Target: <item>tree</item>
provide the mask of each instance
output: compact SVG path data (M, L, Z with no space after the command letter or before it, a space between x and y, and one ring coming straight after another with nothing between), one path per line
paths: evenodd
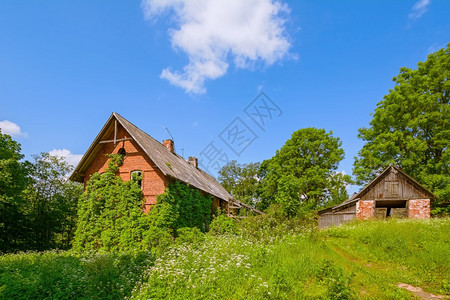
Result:
M450 121L449 106L450 84L450 43L447 49L442 49L428 56L427 61L418 63L418 68L414 70L405 67L401 68L398 76L394 77L395 87L378 103L368 128L360 128L358 137L366 142L355 159L353 172L357 179L359 184L367 183L376 176L378 172L391 164L397 165L407 173L414 177L428 188L438 197L440 202L450 199L450 171L449 167L450 157L449 149L450 141Z
M219 172L219 176L218 178L219 182L233 197L242 202L250 205L255 206L257 201L257 188L259 183L258 172L260 167L260 163L239 164L235 159L222 167Z
M305 128L293 133L291 139L287 140L284 146L270 159L263 162L259 172L261 183L259 189L261 200L259 207L264 209L274 202L280 204L287 215L294 215L301 205L308 205L312 208L318 208L333 200L334 194L329 192L334 189L341 188L351 181L349 175L342 175L341 180L333 180L338 164L344 157L344 152L342 148L340 139L332 136L332 132L327 132L323 129ZM338 187L330 187L331 183Z
M32 240L27 248L42 250L56 247L59 248L69 248L74 235L77 212L77 207L78 199L81 195L83 190L82 184L71 182L67 180L67 176L72 170L72 166L66 163L62 157L51 156L47 153L42 153L39 155L35 155L30 174L31 183L28 187L25 192L26 205L25 206L30 228L29 234Z
M8 251L18 249L25 249L27 236L27 223L23 209L25 203L23 197L22 193L28 184L29 163L20 161L24 157L20 152L22 147L8 135L2 134L0 129L0 251Z

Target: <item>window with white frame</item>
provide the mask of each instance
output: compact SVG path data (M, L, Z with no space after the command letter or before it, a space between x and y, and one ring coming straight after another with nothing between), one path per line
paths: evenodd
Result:
M143 176L142 175L142 171L138 170L136 170L131 172L131 180L132 180L138 183L139 187L142 188L142 180Z

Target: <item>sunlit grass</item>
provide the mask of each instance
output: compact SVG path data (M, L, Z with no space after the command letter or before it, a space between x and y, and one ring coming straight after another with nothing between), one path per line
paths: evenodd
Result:
M247 299L410 299L412 294L397 287L398 282L408 283L433 293L450 294L449 278L450 274L450 219L373 221L352 223L342 227L319 231L303 221L291 221L280 224L266 217L243 222L237 234L213 236L209 235L190 243L188 239L156 252L157 256L147 253L113 253L76 255L70 252L55 252L8 254L0 257L0 299L27 299L31 298L76 299Z

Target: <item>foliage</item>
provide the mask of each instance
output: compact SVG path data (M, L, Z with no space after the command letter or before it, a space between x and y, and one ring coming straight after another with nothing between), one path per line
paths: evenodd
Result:
M439 198L439 202L450 199L450 154L449 150L450 140L450 110L449 106L450 84L450 43L447 49L442 49L429 55L425 62L419 62L417 69L413 70L405 67L401 68L398 76L394 77L395 86L378 104L368 128L361 128L358 135L365 143L355 159L354 172L359 184L366 183L375 177L379 171L391 164L397 165L427 187Z
M67 181L67 175L72 171L72 167L65 162L63 158L52 156L47 153L42 153L39 155L35 155L30 175L31 183L25 191L25 195L26 203L25 207L30 226L30 230L28 233L32 242L28 245L28 249L34 249L41 250L53 248L69 248L74 235L75 230L78 199L82 192L82 184Z
M82 192L82 188L80 184L67 181L67 176L72 169L63 159L44 153L34 156L34 163L22 162L23 156L20 152L20 144L0 132L0 250L5 252L19 250L42 250L54 248L65 249L69 248L73 237L76 219L76 210L78 198Z
M450 287L447 282L450 275L450 218L440 218L426 220L394 219L387 221L372 221L358 222L344 226L329 229L322 232L321 236L327 239L346 253L354 257L364 257L369 264L377 263L390 262L393 269L400 270L394 275L400 277L396 280L403 282L413 282L422 287L427 286L439 293L450 294Z
M142 211L142 192L139 186L135 180L124 182L116 173L122 161L122 156L118 155L111 155L106 172L102 174L94 173L86 185L86 189L79 201L78 212L78 221L74 243L74 249L78 251L87 250L123 251L145 247L142 243L144 232L148 229L149 225L148 218Z
M78 215L78 222L74 244L74 250L79 251L85 250L118 251L127 251L135 249L151 250L156 253L170 246L177 235L179 229L189 227L197 227L200 231L205 232L209 226L211 215L211 203L212 199L208 196L204 196L197 190L177 181L171 182L165 192L157 197L157 202L154 208L146 215L142 210L142 192L138 184L140 178L136 177L129 181L125 182L116 174L123 157L119 155L111 155L106 172L102 174L93 174L87 183L85 192L79 200Z
M77 256L69 252L45 251L47 252L32 252L6 255L0 256L0 299L121 299L130 295L133 288L143 277L143 271L151 265L154 258L146 253L108 253L98 254L94 253Z
M260 163L254 163L244 164L238 163L235 159L222 167L217 174L219 174L218 179L219 183L237 200L255 207L257 200L257 188L259 180L258 173L260 167Z
M27 235L26 237L27 227L27 223L26 216L23 208L26 203L22 196L23 190L27 187L29 180L28 176L30 165L29 163L20 161L23 157L20 144L15 141L8 135L2 134L0 129L0 251L8 251L16 249L27 249Z
M158 227L167 227L171 229L171 234L175 236L178 229L186 227L196 227L203 232L206 232L211 220L211 210L212 198L209 196L204 196L199 190L192 188L187 184L182 183L178 181L169 182L169 186L163 194L157 196L157 203L149 215L155 216L154 224Z
M215 218L211 224L209 234L212 235L234 234L236 234L238 230L238 228L235 222L235 220L223 214L220 214Z
M178 236L176 240L177 244L198 244L205 240L205 234L200 231L197 227L185 227L177 230L177 234Z
M293 133L291 139L287 140L284 146L276 152L275 156L261 164L259 175L262 178L259 191L261 196L261 202L257 204L263 209L274 203L280 204L287 215L295 215L301 204L310 203L314 209L323 206L330 202L334 203L346 197L345 185L350 182L350 177L346 175L335 175L338 164L345 156L339 138L332 136L332 132L327 132L323 129L305 128ZM341 180L333 180L338 176Z
M449 295L450 258L450 219L372 221L368 222L357 222L317 232L302 219L295 218L285 219L281 212L272 208L267 215L248 218L237 223L239 230L237 235L205 235L195 228L179 230L179 242L154 255L142 252L102 253L93 253L77 256L69 252L52 252L11 254L0 256L0 298L33 299L120 299L125 298L142 299L409 299L412 295L407 291L397 288L396 283L403 282L418 286L429 292Z

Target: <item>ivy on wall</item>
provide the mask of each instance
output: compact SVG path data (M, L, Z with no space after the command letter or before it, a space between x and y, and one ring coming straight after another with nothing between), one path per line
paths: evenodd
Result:
M202 232L206 232L211 221L211 208L212 198L201 194L197 189L193 189L186 184L176 181L171 182L165 192L157 197L157 205L146 215L142 209L143 194L137 182L142 178L137 178L124 182L120 177L116 175L122 162L122 155L109 155L110 158L106 172L101 174L94 173L87 183L85 191L79 200L78 211L78 222L74 242L73 249L77 251L87 250L104 251L125 251L133 249L149 249L169 245L172 239L176 236L178 229L189 227L198 227Z

